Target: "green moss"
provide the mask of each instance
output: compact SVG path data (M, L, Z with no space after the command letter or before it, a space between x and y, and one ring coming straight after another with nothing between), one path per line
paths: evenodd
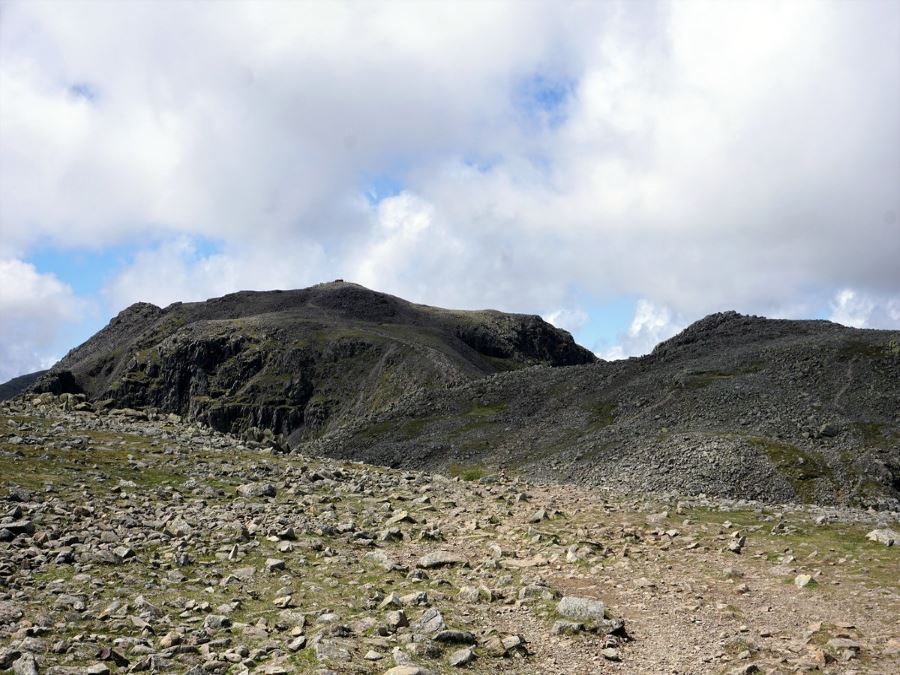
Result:
M297 653L290 657L290 663L297 667L299 672L313 672L319 665L319 664L314 651L312 648L307 648L297 652Z
M451 476L460 478L465 481L471 481L478 480L489 474L483 466L477 465L468 465L455 463L450 465L448 472Z
M517 361L513 359L488 356L483 357L492 365L493 365L497 372L505 372L523 369L527 364Z
M617 404L615 402L601 401L593 405L589 410L591 417L591 421L588 428L591 430L605 427L610 425L615 421L616 417Z
M827 463L819 453L763 437L752 437L748 440L755 447L765 452L771 462L775 465L779 472L789 480L798 498L805 503L813 502L815 497L815 480L826 479L833 482L833 474Z
M424 417L401 421L387 420L374 423L364 428L358 435L365 439L373 440L396 431L403 439L407 440L415 438L420 435L427 426L433 421L434 417Z
M881 358L891 353L897 353L893 351L892 343L883 343L871 342L859 339L850 339L845 342L838 348L837 355L838 360L847 361L857 358L872 359L876 359Z
M698 389L703 388L717 381L726 380L736 377L739 373L728 371L705 371L688 374L684 382L684 387L688 389Z
M467 417L484 418L494 417L506 409L507 405L505 401L493 405L475 406L466 413Z
M884 448L896 446L900 441L900 434L894 428L879 422L858 422L854 425L861 434L866 445Z

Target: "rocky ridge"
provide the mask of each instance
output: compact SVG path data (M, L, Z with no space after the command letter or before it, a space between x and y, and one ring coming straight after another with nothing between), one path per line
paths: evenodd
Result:
M0 672L44 674L144 672L219 673L381 673L403 675L458 671L534 673L697 672L730 673L772 672L887 673L900 670L900 569L895 542L900 513L703 498L643 497L601 488L539 484L498 474L470 480L279 452L275 445L223 434L177 416L137 410L93 410L67 395L0 403Z
M454 311L418 305L339 280L302 290L235 293L203 302L175 303L164 309L142 302L125 309L92 338L70 352L30 388L32 392L84 394L89 400L117 407L148 407L187 416L226 432L266 429L292 443L318 435L342 421L389 410L400 399L416 391L442 388L496 372L539 363L554 366L594 362L595 355L575 344L571 336L534 316L505 314L493 311Z
M707 316L644 357L561 369L533 368L488 376L438 390L416 392L388 411L339 425L301 446L305 452L403 467L448 471L511 472L537 480L625 487L634 490L755 499L772 502L797 501L896 508L900 491L900 332L850 329L825 321L772 320L729 312Z

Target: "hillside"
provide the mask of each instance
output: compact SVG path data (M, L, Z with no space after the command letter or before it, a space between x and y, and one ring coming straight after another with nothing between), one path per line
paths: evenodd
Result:
M241 432L269 430L294 442L322 433L339 421L366 419L367 415L388 410L401 399L418 390L438 390L501 371L537 364L556 366L594 362L594 355L575 344L570 335L535 317L488 311L452 311L419 305L341 281L293 291L240 292L198 303L177 303L163 309L146 303L131 305L85 343L70 352L32 387L34 392L82 393L90 400L118 407L151 407L200 420L221 431Z
M504 470L537 479L625 487L634 490L751 498L773 502L796 501L862 504L896 508L900 480L900 332L849 329L826 321L769 320L729 312L706 317L641 358L562 369L535 368L490 376L439 391L426 391L409 398L386 415L336 429L303 447L308 452L402 467L483 472Z
M12 378L0 385L0 401L8 400L20 395L30 387L43 375L48 371L42 370Z

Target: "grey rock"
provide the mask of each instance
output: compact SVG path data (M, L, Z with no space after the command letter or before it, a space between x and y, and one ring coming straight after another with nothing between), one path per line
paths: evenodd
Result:
M429 553L419 559L417 566L424 569L429 569L447 566L458 565L468 566L468 561L464 556L451 552L442 550Z
M602 601L590 598L571 596L564 596L557 605L557 613L570 619L593 621L602 621L605 619L606 607Z
M239 486L237 489L237 493L241 496L248 498L275 497L277 493L275 486L269 483L248 483Z
M448 664L453 667L462 667L474 661L476 657L474 651L470 648L462 648L451 653L448 658Z
M327 639L322 639L315 646L315 655L318 660L327 662L329 661L346 662L350 661L352 657L348 649L335 641Z
M208 614L204 620L204 628L216 630L217 629L230 627L232 623L230 618L224 615Z
M0 523L0 527L10 532L15 535L24 534L33 534L35 531L35 525L31 520L18 520Z
M447 627L439 610L433 607L425 610L421 616L413 622L410 626L414 633L429 635L442 631Z
M585 626L583 623L566 620L556 620L553 625L551 631L555 635L574 635L585 631Z
M13 662L12 667L14 675L38 675L38 667L34 655L26 652L21 655L17 660Z
M878 528L867 533L866 538L871 541L889 546L893 546L898 541L900 541L900 536L893 530L889 528Z
M270 573L283 570L286 568L286 564L284 560L272 558L266 559L265 565L266 571Z

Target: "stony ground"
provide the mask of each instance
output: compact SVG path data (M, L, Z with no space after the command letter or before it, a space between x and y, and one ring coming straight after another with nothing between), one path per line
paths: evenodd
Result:
M455 478L289 455L170 419L126 410L100 414L70 411L50 404L5 403L0 409L0 672L29 673L183 672L256 673L316 672L409 674L427 672L607 673L900 672L900 548L865 539L874 528L898 530L897 514L822 508L766 507L746 502L633 497L560 485L534 485L501 476L480 476L475 470Z

